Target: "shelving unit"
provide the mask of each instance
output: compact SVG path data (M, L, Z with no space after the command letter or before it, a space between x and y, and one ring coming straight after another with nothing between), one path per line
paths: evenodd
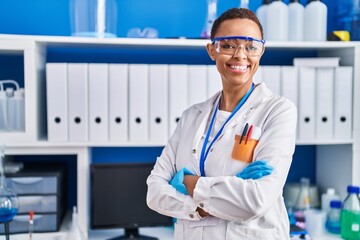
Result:
M19 54L24 57L24 83L26 92L25 103L26 130L22 133L0 132L0 142L6 142L5 155L77 155L77 202L80 227L87 234L89 230L89 165L91 161L91 148L96 147L156 147L165 145L165 142L155 142L94 143L90 142L82 143L56 143L48 142L46 138L45 74L45 64L48 60L50 55L52 61L63 61L66 56L68 50L81 49L81 52L72 52L72 57L90 50L97 62L106 61L108 56L111 62L125 62L128 56L130 63L142 61L146 63L152 63L152 54L168 54L173 52L183 57L187 54L195 53L193 58L187 60L193 63L211 63L207 57L205 47L209 40L169 39L126 39L118 38L106 39L67 37L34 36L12 35L0 35L0 55ZM317 184L322 188L333 187L339 192L341 196L345 196L345 186L350 183L360 185L360 126L357 124L360 120L360 42L267 42L266 51L261 64L292 64L291 59L295 57L307 56L330 57L341 57L340 66L354 66L353 97L353 125L352 138L339 141L332 140L320 142L316 140L296 142L300 145L316 145L316 176ZM176 54L174 58L157 58L156 62L186 63L186 59L179 60ZM144 53L149 55L140 60L130 56L133 51L137 57ZM278 54L287 56L283 58L273 58ZM102 50L100 59L95 55ZM112 58L113 53L117 57L121 55L120 59Z

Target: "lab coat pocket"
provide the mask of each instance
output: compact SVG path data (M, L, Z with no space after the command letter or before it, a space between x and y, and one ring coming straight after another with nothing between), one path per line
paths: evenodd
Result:
M233 147L232 151L232 155L231 155L233 159L241 161L246 163L250 163L252 162L254 150L258 142L258 140L252 138L247 140L243 139L240 142L240 137L239 135L235 135L235 138Z
M258 227L256 228L245 227L245 226L230 222L227 226L226 236L226 240L274 240L278 240L277 234L275 229L262 229Z

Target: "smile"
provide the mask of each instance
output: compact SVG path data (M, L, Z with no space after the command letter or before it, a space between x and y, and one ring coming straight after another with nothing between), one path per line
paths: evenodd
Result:
M228 66L232 69L241 70L245 70L249 67L246 65L230 65Z

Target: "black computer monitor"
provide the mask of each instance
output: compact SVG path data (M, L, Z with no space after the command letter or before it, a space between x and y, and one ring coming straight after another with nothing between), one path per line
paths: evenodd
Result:
M172 218L160 214L148 208L146 201L146 197L147 189L146 180L152 170L154 163L150 162L148 163L129 163L91 164L90 168L91 194L91 217L90 224L92 229L124 228L125 232L124 236L114 238L111 240L124 239L156 239L139 235L139 227L165 226L169 226L173 224Z

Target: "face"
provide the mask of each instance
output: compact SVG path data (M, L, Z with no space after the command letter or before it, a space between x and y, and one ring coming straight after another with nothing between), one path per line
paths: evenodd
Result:
M234 55L228 55L216 52L214 44L208 44L207 49L210 57L216 61L217 68L221 76L224 90L229 89L246 88L250 87L254 75L258 68L260 59L263 52L258 56L248 57L243 47L236 51ZM246 36L258 39L262 39L260 30L256 23L248 19L231 19L223 22L220 26L215 36L215 37L234 36Z

